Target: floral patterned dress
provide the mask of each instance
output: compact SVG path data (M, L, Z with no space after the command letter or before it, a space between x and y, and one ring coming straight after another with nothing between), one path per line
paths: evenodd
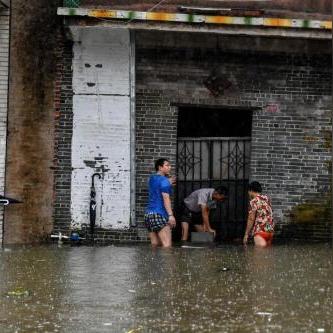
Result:
M255 213L255 220L253 229L252 234L254 235L258 233L263 232L274 233L274 225L272 209L271 200L267 195L260 194L253 198L250 202L249 212Z

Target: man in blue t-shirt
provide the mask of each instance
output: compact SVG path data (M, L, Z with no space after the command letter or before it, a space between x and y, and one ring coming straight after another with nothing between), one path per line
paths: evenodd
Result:
M169 175L171 169L170 162L164 158L160 158L155 163L155 167L156 173L150 176L149 181L149 198L147 207L145 213L145 224L148 230L152 246L162 245L164 247L169 247L172 245L171 236L171 228L176 227L176 221L172 211L171 202L172 186L170 180L167 176Z

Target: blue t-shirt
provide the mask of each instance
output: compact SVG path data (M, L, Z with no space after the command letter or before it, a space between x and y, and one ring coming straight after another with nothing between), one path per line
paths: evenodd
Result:
M147 214L152 213L159 214L165 217L169 217L164 205L162 193L166 193L170 195L172 194L172 186L168 178L164 176L158 174L150 175L149 182L149 199L146 211Z

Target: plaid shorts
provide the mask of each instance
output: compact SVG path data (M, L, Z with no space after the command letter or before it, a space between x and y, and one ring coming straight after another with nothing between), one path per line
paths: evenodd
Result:
M150 214L145 214L144 219L145 225L149 232L158 232L164 228L168 223L168 221L166 218L159 214L155 213L148 213Z

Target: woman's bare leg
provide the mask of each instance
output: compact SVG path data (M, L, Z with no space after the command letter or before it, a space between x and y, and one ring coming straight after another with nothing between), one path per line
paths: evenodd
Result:
M151 243L152 246L155 247L160 246L161 244L158 234L155 232L149 232L149 236Z
M162 247L171 247L172 245L172 243L171 230L169 225L166 226L158 232L158 236L160 241L161 241L162 245Z

